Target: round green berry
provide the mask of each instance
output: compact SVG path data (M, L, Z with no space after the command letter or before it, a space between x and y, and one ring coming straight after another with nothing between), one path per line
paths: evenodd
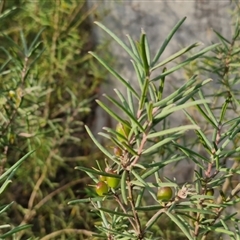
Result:
M103 196L103 195L107 194L108 190L108 186L105 182L101 181L99 181L96 186L96 192L99 196Z
M120 179L116 177L108 176L106 178L107 185L112 188L117 188L120 182ZM116 173L112 170L107 173L114 174Z
M163 201L168 201L172 198L173 194L173 192L171 188L169 187L162 187L158 190L157 195L157 199Z
M99 181L104 181L102 182L106 181L106 176L100 175L99 176Z
M212 188L208 189L207 188L206 195L209 196L213 196L214 194L214 189Z

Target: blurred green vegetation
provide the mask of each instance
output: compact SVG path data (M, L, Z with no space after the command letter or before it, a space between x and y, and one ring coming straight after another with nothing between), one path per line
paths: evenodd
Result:
M87 8L86 1L69 0L55 1L44 0L38 1L31 1L18 0L14 1L0 1L0 8L1 15L0 24L0 110L0 175L25 154L34 149L36 150L15 173L13 181L1 197L0 206L14 201L14 205L1 215L1 224L9 224L13 227L25 224L32 224L32 227L17 233L14 239L86 239L93 227L93 217L86 206L80 205L72 207L67 205L68 200L92 194L85 191L85 187L89 181L86 175L73 169L77 165L89 165L91 157L91 143L86 136L83 124L91 125L94 114L95 105L93 99L98 93L98 87L102 81L101 74L88 52L96 47L91 35L91 23L89 16L96 10ZM10 228L0 228L0 235L6 232Z

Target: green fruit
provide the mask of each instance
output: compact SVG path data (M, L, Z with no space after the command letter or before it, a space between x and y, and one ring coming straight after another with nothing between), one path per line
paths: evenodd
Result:
M173 194L173 192L171 188L169 187L161 187L158 191L157 195L157 199L163 201L168 201L172 198Z
M13 98L15 96L15 92L12 90L10 90L9 93L8 93L10 98Z
M209 196L213 196L214 194L214 190L215 189L211 188L207 190L206 195Z
M107 176L106 179L107 185L112 188L117 188L120 182L120 179L115 177L111 177ZM114 174L115 174L115 172L111 170L112 171L110 171L107 173Z
M106 176L100 175L99 176L99 181L104 181L102 182L106 181Z
M130 128L126 124L130 124L127 122L126 123L124 126L123 124L119 122L116 127L116 132L117 132L123 136L123 137L117 135L117 139L122 142L127 140L124 139L126 138L127 139L130 132Z
M96 188L96 192L99 196L103 196L104 195L107 193L108 193L108 187L106 183L102 181L101 181L97 183Z

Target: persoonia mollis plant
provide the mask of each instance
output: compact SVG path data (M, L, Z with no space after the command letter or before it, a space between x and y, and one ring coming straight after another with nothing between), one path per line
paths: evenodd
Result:
M107 139L113 146L113 152L98 141L86 125L86 130L93 141L106 157L104 167L102 162L96 161L96 165L90 169L82 166L75 167L90 176L95 184L96 197L70 201L69 204L90 204L101 220L101 224L96 224L97 231L94 239L165 239L164 231L161 225L171 221L169 232L177 239L205 239L209 236L221 237L224 233L233 239L238 235L238 224L237 211L231 214L226 211L239 202L238 192L240 191L240 184L236 184L228 191L222 191L222 185L235 174L239 174L238 161L231 167L225 166L226 158L235 156L239 152L240 147L228 149L239 131L239 117L225 121L226 113L231 100L229 96L220 106L218 113L213 112L211 100L204 95L204 87L210 85L211 79L202 80L196 75L191 76L183 85L164 98L164 85L169 75L197 60L208 52L220 47L221 43L208 46L191 54L191 50L198 47L201 43L194 43L180 50L166 59L158 62L173 36L185 20L185 17L173 28L154 57L150 57L149 45L145 33L141 32L140 41L136 42L128 35L129 45L126 44L105 26L98 22L95 23L113 38L130 56L136 75L136 79L139 86L139 92L131 85L130 81L123 77L106 62L94 53L90 52L113 76L125 86L126 94L121 93L118 89L114 90L118 98L104 95L120 112L114 111L101 101L96 102L118 123L115 129L104 127L100 135ZM189 183L179 183L177 179L159 174L168 164L176 164L187 159L193 162L195 166L193 181ZM178 111L182 111L187 117L189 124L175 127L167 127L168 116ZM205 132L197 122L197 117L190 114L191 108L195 108L212 128L212 139L209 141L209 133ZM196 142L202 151L196 151L192 144L186 142L186 133L190 130L196 133ZM167 69L167 63L179 62Z

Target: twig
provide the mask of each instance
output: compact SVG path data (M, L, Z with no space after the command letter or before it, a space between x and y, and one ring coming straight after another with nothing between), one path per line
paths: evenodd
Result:
M122 209L124 213L127 213L127 210L125 208L117 195L114 195L117 202ZM135 231L136 233L137 231L137 229L134 223L131 218L128 218L128 219Z
M90 237L95 233L84 229L61 229L63 230L59 230L49 234L42 238L39 239L42 240L49 240L54 238L63 234L82 234L88 237Z

